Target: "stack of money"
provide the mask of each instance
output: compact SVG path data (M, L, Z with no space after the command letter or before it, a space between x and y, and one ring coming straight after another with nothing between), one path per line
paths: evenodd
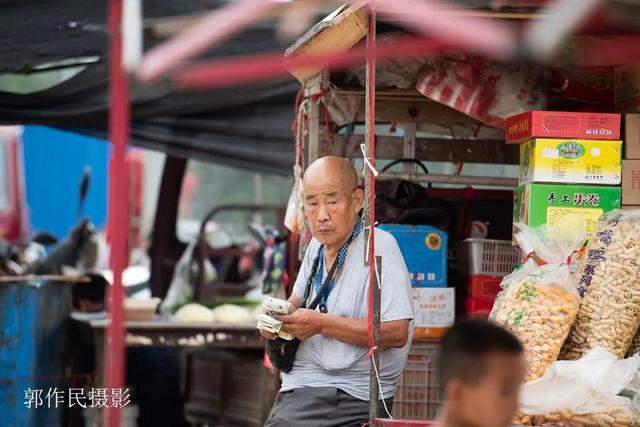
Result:
M263 303L264 308L269 315L279 314L284 315L290 314L293 310L293 305L289 302L281 299L270 297L266 297Z
M293 340L294 336L281 330L283 325L282 322L274 318L267 314L262 314L258 316L257 328L261 330L275 334L279 337L286 340Z

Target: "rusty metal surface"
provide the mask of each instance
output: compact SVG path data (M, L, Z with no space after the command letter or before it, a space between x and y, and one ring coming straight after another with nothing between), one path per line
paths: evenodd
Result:
M0 426L36 426L55 425L61 421L62 408L50 407L41 407L36 410L25 407L25 392L28 388L32 390L43 389L43 398L49 389L60 387L65 383L64 354L67 337L66 323L68 314L71 310L71 287L66 284L43 281L32 282L6 283L0 285Z

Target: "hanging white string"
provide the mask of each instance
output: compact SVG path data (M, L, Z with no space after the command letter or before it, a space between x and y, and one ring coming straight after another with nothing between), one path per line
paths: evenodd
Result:
M364 164L363 171L363 177L366 177L366 172L367 166L371 172L374 176L374 177L378 177L379 173L375 168L370 162L370 157L367 157L365 144L361 144L360 147L362 152Z
M380 396L381 399L383 404L384 409L389 419L393 420L393 417L390 412L386 404L384 397L379 374L376 364L377 363L372 363L377 380ZM377 350L377 347L374 347L373 350ZM376 357L374 356L372 355L372 357Z
M375 270L375 274L376 276L378 289L381 289L381 275L378 268L378 264L376 261L374 266Z
M365 249L365 259L368 260L369 258L370 243L371 239L369 234L367 233L370 233L371 226L368 225L363 227L363 229L366 233L364 234L368 237L365 238L366 242ZM378 225L378 224L377 220L374 224L374 227Z

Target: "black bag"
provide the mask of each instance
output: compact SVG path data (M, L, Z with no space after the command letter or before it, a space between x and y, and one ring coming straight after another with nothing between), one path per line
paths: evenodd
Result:
M300 344L300 340L294 337L292 340L286 340L279 337L273 340L267 340L266 345L266 352L273 366L282 372L288 373L292 370L296 354ZM322 252L320 251L313 262L311 272L307 280L305 294L302 302L300 308L308 308L314 311L319 303L324 292L335 272L338 262L337 258L334 262L322 286L311 304L307 307L306 302L310 294L313 280L316 275L319 262L319 257Z
M376 197L375 201L376 221L383 224L398 223L402 224L429 225L446 230L450 223L450 219L446 205L441 201L430 198L425 191L424 187L417 183L401 179L390 179L386 180L377 180L376 185ZM420 161L413 159L401 159L390 163L382 169L381 173L398 163L405 162L415 163L421 167L425 173L429 173L427 169Z

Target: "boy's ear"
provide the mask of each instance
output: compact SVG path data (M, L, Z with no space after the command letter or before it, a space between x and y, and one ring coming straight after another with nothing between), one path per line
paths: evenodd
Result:
M445 398L448 402L455 403L460 402L463 398L463 390L464 384L461 379L453 378L455 379L450 380L446 386L444 392Z

